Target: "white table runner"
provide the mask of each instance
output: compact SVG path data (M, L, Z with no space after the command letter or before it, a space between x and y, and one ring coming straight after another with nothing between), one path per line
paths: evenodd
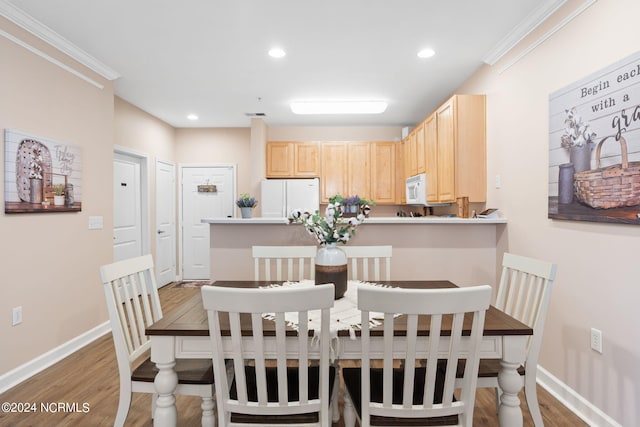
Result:
M338 342L337 338L339 330L348 330L350 335L351 339L356 339L354 331L361 328L361 313L357 306L357 289L361 286L388 286L381 284L349 280L347 284L347 290L342 298L335 300L334 305L330 312L330 336L332 339L332 353L337 355L337 348L334 348ZM321 325L320 318L321 310L314 310L309 312L309 328L315 331L319 331ZM315 286L314 280L304 280L299 282L285 282L281 285L276 283L268 287L310 287ZM369 317L370 326L380 325L383 318L383 313L370 312ZM286 313L285 320L292 328L297 329L298 323L298 317L297 313ZM263 318L274 320L274 313L266 313Z

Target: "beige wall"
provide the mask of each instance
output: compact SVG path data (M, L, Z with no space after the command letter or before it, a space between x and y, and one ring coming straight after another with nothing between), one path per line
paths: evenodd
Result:
M637 19L640 14L640 3L636 0L600 0L552 37L505 71L500 73L506 61L482 69L461 88L462 92L487 94L488 183L493 183L495 174L502 175L502 189L488 188L488 205L501 208L509 219L507 233L508 251L553 261L559 266L549 310L540 363L545 369L624 426L640 426L640 345L638 339L640 288L638 281L640 264L637 259L640 228L636 226L553 220L547 219L548 155L548 94L637 51L640 44ZM603 331L604 352L600 355L590 349L590 327Z
M386 126L374 127L350 127L342 126L330 127L299 126L295 127L269 127L267 134L267 141L400 141L401 137L401 127ZM429 112L425 111L425 116Z
M3 214L0 223L0 261L2 268L2 284L0 288L0 334L4 346L0 354L0 375L5 373L107 321L107 316L98 268L112 259L112 208L113 110L114 96L112 83L74 62L0 17L0 29L85 75L103 87L95 86L4 37L0 37L0 55L3 59L0 83L0 127L16 129L82 147L82 212L42 214ZM23 306L23 323L13 328L10 323L12 307ZM104 216L103 230L88 230L89 215ZM4 172L4 149L0 169Z

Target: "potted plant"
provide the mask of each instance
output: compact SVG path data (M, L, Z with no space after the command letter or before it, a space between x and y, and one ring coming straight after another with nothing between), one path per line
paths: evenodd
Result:
M52 187L53 192L54 196L54 206L63 206L65 201L64 192L65 188L64 184L54 184Z
M236 204L241 210L242 218L252 218L252 209L257 206L258 201L253 197L246 193L242 193L236 202Z

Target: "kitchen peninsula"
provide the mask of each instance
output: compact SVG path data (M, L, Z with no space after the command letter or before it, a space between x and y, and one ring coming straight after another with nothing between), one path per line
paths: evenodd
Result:
M391 275L393 280L432 280L447 279L464 286L483 284L495 285L499 263L506 248L506 218L484 219L427 216L423 217L370 217L359 227L348 245L393 245ZM291 224L284 218L209 218L201 221L210 224L210 279L215 280L253 280L253 264L251 249L252 245L317 245L316 241L303 226Z

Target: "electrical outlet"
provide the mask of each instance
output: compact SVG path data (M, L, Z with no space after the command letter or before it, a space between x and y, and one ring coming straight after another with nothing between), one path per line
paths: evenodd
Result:
M599 329L591 328L591 349L598 352L602 354L603 352L603 348L602 333Z
M500 189L502 185L501 179L501 175L497 174L496 176L495 174L495 187L496 189Z
M17 306L19 307L14 307L12 310L12 326L15 326L21 323L22 323L22 306Z

